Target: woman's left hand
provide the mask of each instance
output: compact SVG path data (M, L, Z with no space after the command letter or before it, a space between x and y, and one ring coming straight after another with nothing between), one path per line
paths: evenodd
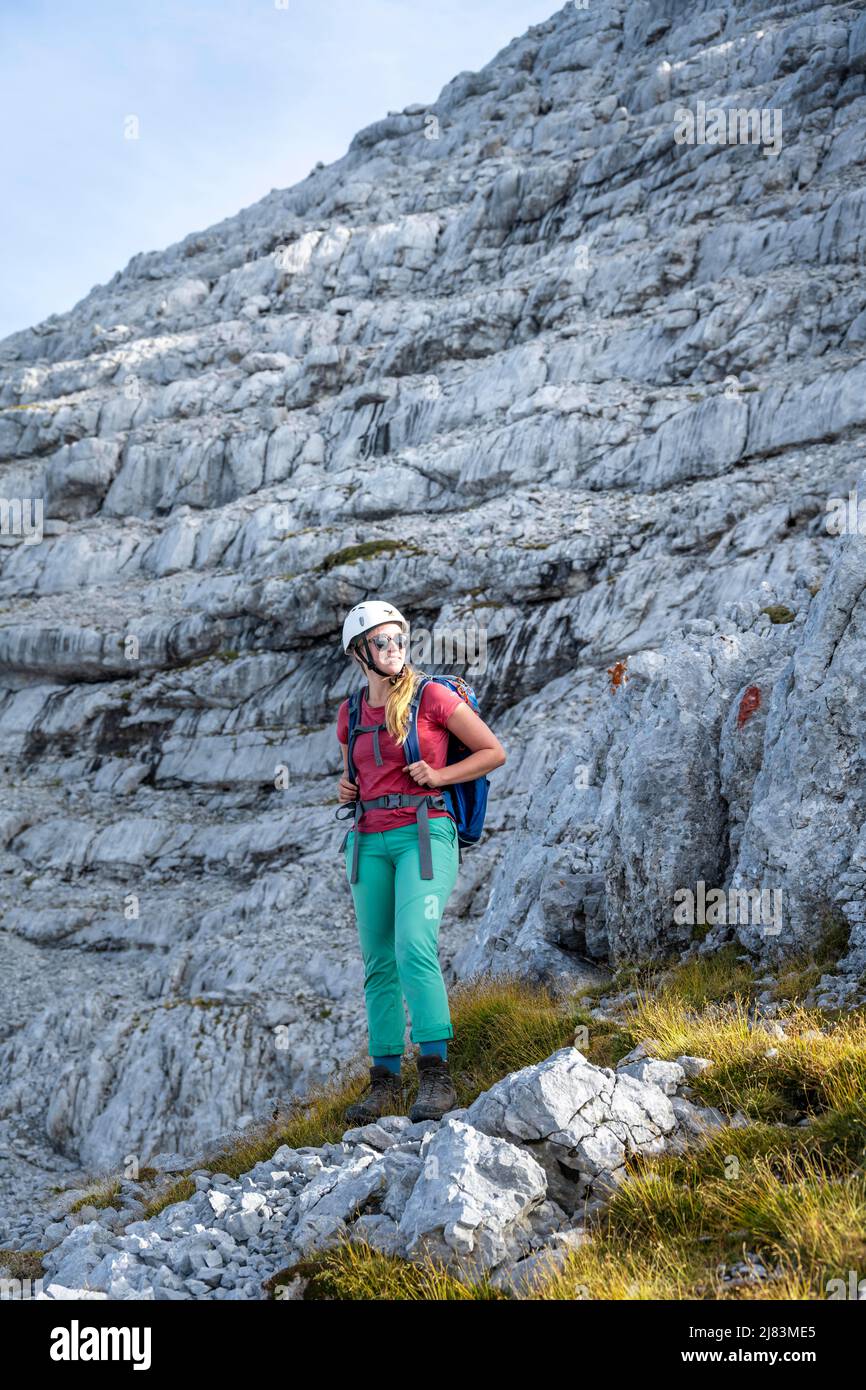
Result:
M439 770L431 767L422 759L415 762L408 764L406 769L416 782L422 785L434 788L441 786Z

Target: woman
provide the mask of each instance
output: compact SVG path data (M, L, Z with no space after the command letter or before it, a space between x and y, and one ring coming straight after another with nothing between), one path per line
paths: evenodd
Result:
M397 792L413 798L409 805L365 808L345 840L346 869L352 892L365 970L365 995L371 1064L369 1091L345 1112L346 1119L360 1125L402 1108L401 1058L405 1047L404 995L409 1008L412 1042L419 1043L419 1091L410 1119L439 1119L457 1104L457 1095L447 1068L447 1040L453 1036L447 993L438 958L439 923L459 872L457 825L438 789L455 783L477 779L506 761L506 753L490 729L457 693L432 680L422 690L417 717L419 744L425 757L407 764L403 746L410 727L409 707L415 688L424 675L404 660L409 624L395 607L380 600L367 600L350 610L343 627L343 648L368 675L352 752L362 804ZM344 773L339 783L339 801L355 802L359 789L348 777L348 703L345 699L338 712L337 735L343 750ZM426 797L433 876L421 876L417 809ZM465 759L446 767L449 731L472 751ZM352 882L349 868L358 835L356 882Z

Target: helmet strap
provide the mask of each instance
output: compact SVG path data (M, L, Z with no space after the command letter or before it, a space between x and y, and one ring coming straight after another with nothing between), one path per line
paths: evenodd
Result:
M405 661L396 675L380 670L376 664L371 651L366 635L365 633L362 637L362 641L356 648L359 658L365 666L374 671L379 675L384 677L387 676L390 684L394 685L401 679L406 669ZM361 655L360 648L362 644L366 654L366 658Z

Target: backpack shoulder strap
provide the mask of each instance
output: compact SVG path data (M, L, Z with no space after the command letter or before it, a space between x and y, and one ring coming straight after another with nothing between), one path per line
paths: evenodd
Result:
M412 699L410 707L410 726L404 745L405 760L407 764L419 760L421 756L417 728L417 718L422 694L425 687L433 677L423 677L419 682Z
M478 705L471 687L460 677L444 675L434 675L422 678L416 690L410 707L411 719L410 728L404 746L407 763L419 760L421 756L417 730L417 717L424 688L431 682L435 682L456 693L472 708L477 710Z
M359 687L351 693L348 699L348 753L347 758L349 779L357 784L357 776L352 752L354 739L360 716L360 701L362 692Z

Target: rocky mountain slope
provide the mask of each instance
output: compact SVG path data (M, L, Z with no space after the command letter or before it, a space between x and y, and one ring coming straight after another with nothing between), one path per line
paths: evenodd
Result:
M347 1130L339 1143L295 1148L285 1145L237 1179L204 1168L195 1173L195 1195L167 1207L155 1218L121 1224L121 1212L91 1209L71 1231L60 1220L52 1233L60 1237L45 1257L45 1278L36 1298L249 1300L267 1297L269 1280L278 1299L303 1296L303 1276L280 1273L350 1233L383 1253L421 1262L430 1256L458 1277L474 1280L489 1274L493 1285L512 1294L524 1293L586 1239L586 1223L625 1178L628 1156L679 1154L699 1144L725 1121L718 1109L696 1105L685 1095L687 1079L712 1065L708 1059L684 1056L672 1063L652 1058L640 1046L614 1069L592 1065L578 1049L569 1045L537 1065L519 1069L442 1120L413 1123L404 1115L383 1116L378 1122Z
M71 310L0 342L0 466L4 499L44 498L44 537L0 536L0 856L4 1005L0 1036L0 1245L32 1238L34 1190L77 1173L194 1145L322 1078L365 1046L361 963L336 823L336 708L354 680L338 644L344 611L368 593L391 597L422 631L483 645L475 666L412 651L423 670L465 669L510 758L492 778L486 838L465 858L440 939L449 977L506 968L575 986L623 960L715 946L731 934L767 966L815 942L829 920L849 943L818 995L826 1004L856 1001L866 967L863 667L866 654L866 539L827 531L827 500L860 486L866 403L866 19L859 4L612 2L581 9L569 4L474 73L458 74L433 105L391 114L357 135L344 159L163 251L142 253ZM781 112L781 145L676 143L677 110L699 104ZM778 921L716 921L705 938L674 916L677 891L698 884L782 895Z

